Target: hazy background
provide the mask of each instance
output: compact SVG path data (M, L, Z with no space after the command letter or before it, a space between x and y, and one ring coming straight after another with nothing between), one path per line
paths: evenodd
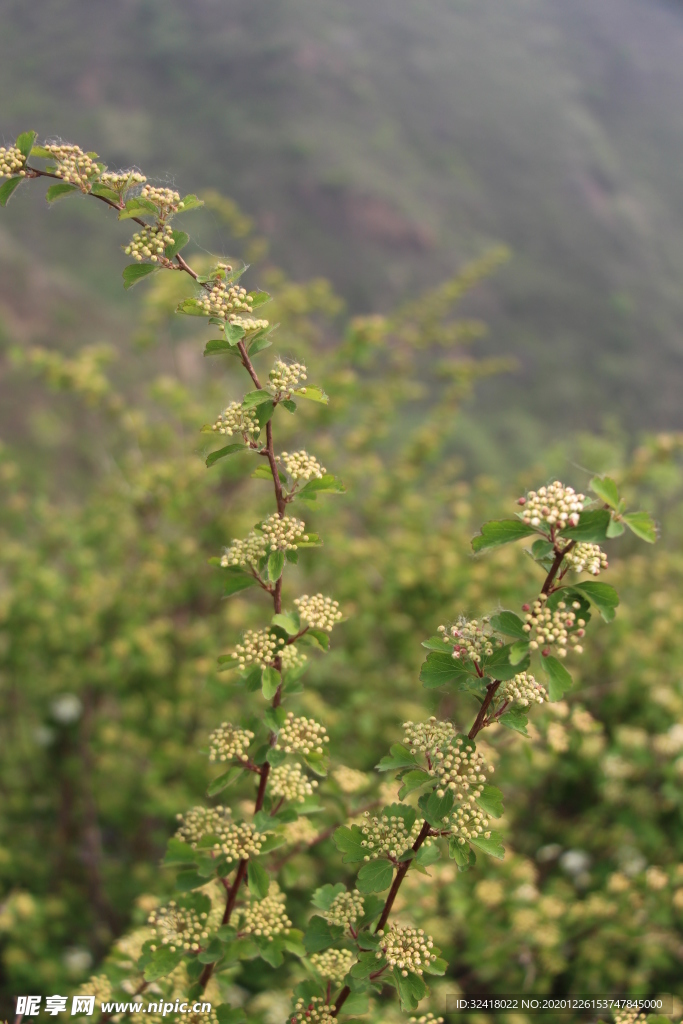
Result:
M38 5L0 2L0 125L5 142L27 127L96 149L111 167L136 162L154 179L173 180L183 192L215 188L234 197L272 243L271 258L294 277L327 276L356 312L382 311L417 285L436 281L495 243L509 244L514 256L480 303L492 333L486 351L515 356L519 372L482 387L475 417L523 462L539 422L553 435L586 423L598 428L609 413L628 429L683 426L679 394L683 380L683 5L655 0L227 0L124 0L109 4L78 0L49 0ZM132 308L110 272L124 264L95 205L81 202L48 211L26 192L18 195L2 218L0 229L42 261L95 286L117 317L130 318ZM225 242L210 217L192 223L195 240L215 252ZM18 309L18 287L6 273L0 284L0 308Z

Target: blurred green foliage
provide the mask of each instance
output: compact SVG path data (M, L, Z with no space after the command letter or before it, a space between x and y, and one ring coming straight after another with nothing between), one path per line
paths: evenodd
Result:
M662 543L645 554L625 536L613 544L609 574L623 598L615 624L594 628L576 668L576 692L536 714L530 740L496 727L481 740L505 796L506 858L459 875L448 862L407 878L396 904L432 934L451 964L447 978L434 986L436 1010L448 991L670 991L683 998L683 833L682 829L683 719L679 633L683 618L680 514L683 502L679 435L650 437L634 452L620 435L581 436L552 449L541 430L532 461L510 486L484 476L468 477L457 454L458 406L479 378L511 367L475 357L481 325L452 318L452 306L501 260L494 252L453 281L421 294L387 317L345 318L341 302L322 279L299 285L271 268L257 282L273 291L278 352L305 358L311 377L333 396L329 407L309 405L295 417L278 408L278 435L287 446L315 437L315 454L346 483L346 496L318 499L305 521L325 538L323 553L303 552L293 579L338 597L348 618L336 631L330 655L311 664L308 689L294 700L295 709L326 722L333 761L367 773L400 733L401 721L437 713L468 727L477 707L461 694L422 690L417 680L424 639L444 620L517 604L535 594L537 570L519 547L472 558L469 539L483 520L508 514L515 495L554 474L585 488L587 472L611 471L629 500L637 498L661 521ZM116 938L172 890L172 880L158 864L177 812L202 800L211 774L203 748L212 727L247 717L247 700L215 663L241 629L262 623L262 598L221 598L221 575L206 562L270 507L266 483L252 478L250 456L236 456L207 473L205 437L197 429L238 393L238 379L202 362L203 332L172 324L170 310L187 287L173 275L160 275L147 288L137 347L164 346L174 357L162 376L155 361L123 348L118 363L141 369L134 386L106 363L113 353L91 345L64 356L55 349L9 346L12 379L19 391L38 375L53 396L43 408L44 422L60 422L54 465L62 448L77 453L76 487L60 494L42 454L39 474L5 444L0 471L6 495L0 514L0 977L6 1014L18 991L63 991L88 975ZM279 869L296 926L305 921L311 883L337 882L347 872L329 837L316 846L293 844ZM222 973L211 985L246 1003L253 1021L279 1021L287 1011L264 963ZM312 823L321 831L378 797L378 777L369 775L354 795L333 778L319 787L326 812ZM371 1019L393 1022L397 1007L384 1004ZM285 989L292 980L283 966L275 975Z

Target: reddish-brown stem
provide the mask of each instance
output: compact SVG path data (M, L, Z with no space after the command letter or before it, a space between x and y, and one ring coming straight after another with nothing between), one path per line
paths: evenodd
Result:
M487 712L496 693L500 685L500 681L496 680L487 685L487 693L473 725L468 734L468 738L473 740L481 729L483 728Z
M260 776L259 786L255 803L254 812L256 814L262 809L270 770L270 765L268 761L265 761Z
M555 557L542 588L541 593L547 595L551 592L553 582L562 563L564 557L575 545L577 541L571 540L562 550L556 551Z
M239 864L235 878L232 885L228 891L228 895L221 925L225 925L229 923L237 898L239 890L247 872L248 864L248 860L241 860ZM214 966L213 962L205 965L198 982L203 992L213 973Z

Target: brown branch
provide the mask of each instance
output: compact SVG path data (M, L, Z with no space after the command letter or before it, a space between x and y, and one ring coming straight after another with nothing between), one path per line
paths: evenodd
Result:
M484 726L487 712L500 685L500 680L495 680L486 686L487 693L473 725L468 735L469 739L473 740L479 732Z
M576 541L572 540L561 550L556 550L555 558L544 583L542 588L541 593L547 595L551 592L552 585L565 555L575 546Z

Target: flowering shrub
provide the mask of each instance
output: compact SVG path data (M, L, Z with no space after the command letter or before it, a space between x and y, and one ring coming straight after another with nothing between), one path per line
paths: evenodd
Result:
M628 512L611 478L593 478L591 499L558 482L520 498L517 518L485 523L472 545L475 553L529 538L540 587L519 615L510 609L473 619L462 616L422 644L429 651L419 675L424 687L473 697L479 709L468 732L450 721L405 722L404 743L395 743L376 768L391 775L395 799L381 800L333 830L334 843L343 863L356 873L355 883L327 883L311 893L312 917L296 922L288 917L287 896L276 880L300 823L320 810L315 789L324 790L330 756L325 726L283 708L302 691L309 653L317 657L330 649L330 635L344 613L339 601L321 594L290 599L284 585L302 550L321 547L321 540L301 519L285 514L289 503L343 490L341 483L307 452L276 452L276 427L282 416L296 414L299 400L328 404L322 386L309 384L306 365L277 358L266 378L255 362L273 344L269 321L241 316L265 305L268 295L238 287L241 272L222 262L201 276L180 256L189 236L170 227L173 217L199 206L197 198L149 186L137 170L109 173L94 155L60 143L36 147L34 133L24 133L1 165L10 177L0 191L3 206L20 183L43 176L60 179L48 191L48 202L77 191L96 197L142 228L124 250L136 259L122 274L126 288L160 269L179 271L194 279L198 294L179 303L178 313L206 318L223 337L207 342L205 354L235 356L250 380L242 402L225 407L209 430L243 438L208 455L207 466L241 452L260 460L254 476L271 482L275 510L213 560L229 596L255 587L273 604L269 622L246 632L219 663L262 709L243 723L223 722L209 737L209 761L222 761L222 772L209 783L209 799L250 778L255 788L251 805L193 807L179 814L180 827L168 844L164 865L176 872L177 897L150 911L146 927L120 941L92 987L107 979L114 994L195 999L204 992L222 992L217 977L245 961L260 960L277 973L286 959L296 964L284 983L291 991L290 1021L325 1021L369 1013L369 1001L395 990L402 1008L411 1013L429 994L427 978L444 975L448 966L430 933L394 915L398 907L410 918L410 880L445 859L465 873L482 857L504 858L503 836L491 824L503 814L503 793L489 781L495 767L476 741L484 730L498 727L528 736L530 709L547 701L559 705L573 683L563 659L579 653L593 612L611 622L619 600L612 585L566 577L568 572L596 574L608 565L601 546L628 529L648 543L656 540L654 525L644 512ZM240 1022L245 1014L226 1000L215 1011L218 1024ZM338 766L332 776L341 791L362 790L363 783ZM499 891L492 882L482 889L482 904L496 906ZM43 170L28 163L29 158L52 160ZM651 873L648 884L655 890L660 881ZM583 715L576 728L592 728ZM530 670L545 673L540 683Z

